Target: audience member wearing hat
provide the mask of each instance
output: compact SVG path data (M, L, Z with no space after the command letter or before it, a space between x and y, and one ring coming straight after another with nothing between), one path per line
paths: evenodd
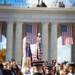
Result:
M44 61L35 61L33 62L33 66L34 74L32 75L42 75L43 70L42 69Z
M45 75L54 75L53 72L54 74L53 70L53 66L55 66L51 64L47 64L46 67Z

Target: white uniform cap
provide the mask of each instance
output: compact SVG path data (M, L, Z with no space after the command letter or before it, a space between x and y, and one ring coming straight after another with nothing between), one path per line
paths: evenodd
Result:
M40 35L40 33L37 34Z

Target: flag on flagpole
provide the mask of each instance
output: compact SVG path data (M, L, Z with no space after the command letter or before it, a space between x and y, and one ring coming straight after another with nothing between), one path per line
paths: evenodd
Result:
M25 74L26 72L26 63L27 65L26 60L27 62L26 54L26 50L25 52L26 48L26 37L23 41L23 51L22 64L22 69L21 70L22 74Z
M41 41L40 33L38 33L37 40L37 56L38 60L42 60L42 52Z
M2 42L2 23L0 23L0 42Z
M73 44L73 40L72 33L72 25L61 25L62 38L62 45L64 45Z
M21 71L23 75L28 74L29 70L28 64L31 64L28 62L30 62L28 58L30 58L28 57L32 55L28 53L30 53L30 45L26 43L26 37L23 42L23 52L22 63L22 67Z
M30 44L29 42L26 42L26 57L30 57L30 58L32 62L32 55L31 51Z

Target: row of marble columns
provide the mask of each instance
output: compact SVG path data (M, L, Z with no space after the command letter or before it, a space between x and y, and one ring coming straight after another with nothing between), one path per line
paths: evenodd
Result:
M21 58L22 58L22 25L24 23L18 22L16 23L16 36L15 36L15 40L13 40L14 37L13 37L13 32L15 32L13 31L13 24L14 24L14 22L7 22L7 44L6 44L7 46L6 46L6 61L11 60L12 58L15 59L16 61L19 61L21 63ZM14 46L15 48L13 48ZM14 44L13 44L14 43ZM15 46L14 45L15 45Z
M13 26L14 22L7 22L7 42L6 51L7 49L6 54L6 61L7 61L14 57L15 60L20 62L21 64L22 56L22 24L24 23L20 22L16 22L16 29L15 42L13 39L13 34L14 30L13 32ZM49 41L48 28L49 23L41 23L42 25L42 43L43 57L44 62L45 61L49 61L53 59L57 59L57 23L51 23L51 31L50 36L51 34L50 38L51 38ZM13 53L14 50L14 55ZM49 43L50 41L50 45ZM50 46L50 50L49 48ZM13 46L14 45L16 46ZM14 47L16 48L13 48Z

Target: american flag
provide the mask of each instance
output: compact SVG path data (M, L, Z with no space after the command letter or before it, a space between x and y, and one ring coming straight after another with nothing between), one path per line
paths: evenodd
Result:
M37 54L35 52L32 57L34 59L31 61L36 61L37 59Z
M37 24L32 24L34 25L26 25L26 41L29 41L31 45L32 44L36 44L37 40L37 28L38 28Z
M62 38L62 45L64 45L73 44L73 40L72 33L72 25L61 25Z
M38 52L37 56L38 60L42 60L42 52L41 48L39 48L37 54Z
M0 42L2 42L2 23L0 23Z
M42 51L41 42L41 38L38 34L37 41L37 58L38 60L42 60Z

